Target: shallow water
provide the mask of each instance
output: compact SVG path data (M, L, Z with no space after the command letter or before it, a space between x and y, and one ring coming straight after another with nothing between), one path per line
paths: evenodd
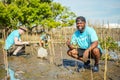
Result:
M9 73L10 77L10 80L17 80L15 77L15 73L12 69L8 68Z

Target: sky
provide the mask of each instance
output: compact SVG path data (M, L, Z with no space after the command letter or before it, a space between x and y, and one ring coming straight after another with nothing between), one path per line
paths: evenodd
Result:
M103 22L104 20L104 23L108 23L106 22L112 23L116 23L120 24L120 0L54 0L54 2L58 2L62 4L62 5L67 7L71 10L70 11L74 12L77 16L83 16L87 19L85 20L89 20L91 22Z

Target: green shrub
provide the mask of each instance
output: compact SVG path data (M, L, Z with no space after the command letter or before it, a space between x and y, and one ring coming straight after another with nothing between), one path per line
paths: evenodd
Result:
M103 49L114 50L118 50L118 43L117 45L116 41L113 41L115 40L111 37L109 36L104 39L100 39L99 42L100 40L100 44Z

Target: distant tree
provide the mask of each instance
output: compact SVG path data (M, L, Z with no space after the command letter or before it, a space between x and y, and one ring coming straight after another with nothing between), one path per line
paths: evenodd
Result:
M60 14L59 20L62 21L62 26L61 24L62 27L71 26L74 24L75 19L76 15L72 12L70 12L68 8L64 8L63 12L61 13L63 14Z

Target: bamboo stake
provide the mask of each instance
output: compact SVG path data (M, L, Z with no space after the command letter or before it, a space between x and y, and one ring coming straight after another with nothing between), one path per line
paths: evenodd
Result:
M93 75L92 66L91 69L91 80L93 80ZM90 61L92 64L91 52L90 50Z
M104 76L104 80L107 80L107 76L106 78L107 74L107 59L108 51L106 51L105 56L105 67Z
M50 64L54 63L53 62L51 58L52 53L51 48L51 42L50 40L48 47L50 51Z
M49 44L50 56L50 64L53 64L52 52L51 46L51 42L50 40Z
M105 42L105 50L106 48L105 53L105 67L104 76L104 80L107 80L107 76L106 78L107 74L107 60L108 50L106 44L106 39Z
M50 54L51 52L50 59L50 63L53 64L54 62L54 57L55 55L53 42L53 36L51 32L51 39L50 43L52 47L52 50L50 46L50 52L51 50Z
M51 42L50 40L49 45L50 55L52 55L51 46Z
M52 49L53 56L55 56L54 46L53 39L52 37L51 37Z
M65 41L67 41L66 34L65 27L64 30L65 35L64 38L65 36Z
M31 46L31 51L33 56L34 55L33 48L33 46ZM32 36L33 36L33 35L32 34ZM31 39L31 41L32 41L32 40Z
M51 55L54 63L55 51L54 50L54 46L53 39L51 44L52 46L52 55Z
M120 33L117 33L118 25L116 31L118 37L117 40L117 42L120 41L119 38L120 36L119 35ZM117 55L117 57L120 52L119 51L119 46L117 46L117 52L118 50ZM118 56L118 61L117 59L116 65L119 65L119 60L120 60Z
M62 46L61 48L60 46L61 54L61 63L63 59L63 57ZM63 62L62 65L63 67Z
M103 19L103 23L101 27L101 33L102 31L101 36L101 41L103 37L103 30L104 26L103 28L104 24L104 20Z

